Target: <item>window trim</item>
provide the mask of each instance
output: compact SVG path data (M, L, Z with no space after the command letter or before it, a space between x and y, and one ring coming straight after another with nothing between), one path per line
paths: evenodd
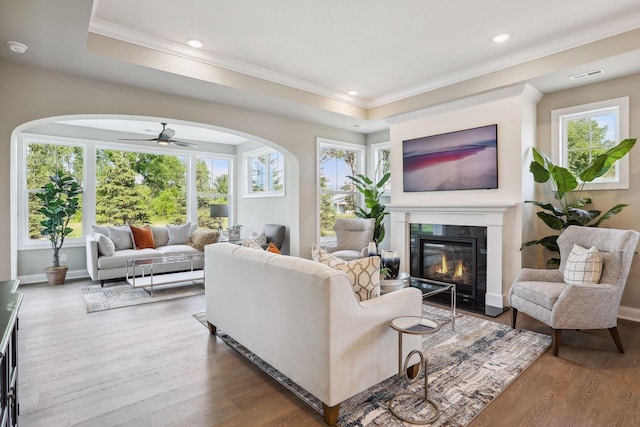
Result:
M318 244L327 245L335 245L336 239L321 238L320 219L321 198L322 194L354 194L361 200L362 195L359 191L349 192L330 190L323 192L320 188L320 169L320 153L323 148L332 148L352 150L357 152L360 165L357 165L358 173L365 173L367 166L366 146L358 144L318 137L316 141L316 164L317 170L316 179L317 199L316 197L317 227L316 232Z
M243 198L257 198L280 197L284 197L286 189L286 158L283 153L270 147L247 151L242 154L242 159L244 183L243 190ZM252 159L258 157L275 153L282 157L283 164L282 175L282 190L272 191L263 191L255 192L252 190L251 163ZM271 175L269 168L267 166L266 180L267 178L267 187L270 187Z
M629 137L629 96L617 98L564 108L551 111L551 158L554 163L566 167L567 161L566 151L564 145L565 138L564 136L566 127L563 123L563 119L610 109L617 109L617 143ZM583 190L596 190L629 189L629 157L628 155L617 161L618 169L618 180L614 181L610 180L597 182L598 180L584 184Z
M381 174L377 173L380 172L377 170L380 159L379 155L379 151L386 149L391 150L391 146L390 141L386 141L378 143L372 144L371 143L370 168L369 176L373 176L376 182L381 178ZM385 188L383 189L382 196L391 196L391 178L387 183Z

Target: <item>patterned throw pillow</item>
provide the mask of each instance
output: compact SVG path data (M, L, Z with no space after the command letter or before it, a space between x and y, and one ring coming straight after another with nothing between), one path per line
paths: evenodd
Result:
M242 246L251 248L255 249L264 250L261 246L257 244L254 240L250 239L244 239L242 243Z
M256 232L252 230L249 235L249 239L254 240L258 245L263 246L267 244L267 237L265 232L263 229L261 232L257 233Z
M602 254L594 247L587 249L575 244L572 249L566 260L564 271L564 279L565 283L578 285L583 284L595 284L599 283L602 270Z
M135 249L156 248L153 234L150 226L146 225L143 227L139 227L130 225L131 232L133 236L134 243Z
M133 242L131 232L129 226L117 227L109 226L107 227L109 239L113 242L115 246L115 250L134 249Z
M348 262L334 256L316 244L312 244L312 259L334 268L345 272L352 286L354 292L358 300L362 301L374 298L380 296L380 258L376 256L363 258L354 260Z
M192 231L191 222L181 225L167 225L169 238L168 245L188 244Z

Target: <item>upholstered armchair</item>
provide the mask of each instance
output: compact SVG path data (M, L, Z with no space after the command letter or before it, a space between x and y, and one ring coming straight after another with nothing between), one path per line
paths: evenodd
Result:
M263 247L265 250L269 245L269 243L273 243L280 251L284 243L286 232L286 228L284 225L276 224L265 224L264 229L267 240L267 243Z
M365 253L369 242L373 241L375 219L371 218L337 218L334 228L336 235L336 246L331 246L324 248L335 256L347 261L357 259L367 255Z
M552 327L553 356L558 355L562 329L608 329L620 353L624 352L622 344L617 328L617 319L620 301L624 289L640 234L633 230L620 230L601 228L574 226L569 226L558 238L561 260L559 270L537 269L523 269L515 279L508 296L512 312L511 325L515 329L518 310ZM599 279L590 273L599 272Z

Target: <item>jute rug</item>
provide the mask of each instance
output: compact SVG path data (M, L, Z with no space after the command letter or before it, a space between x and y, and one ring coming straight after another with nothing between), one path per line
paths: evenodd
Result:
M441 416L429 426L465 426L478 414L550 346L551 336L516 329L484 319L466 315L456 318L456 331L451 331L450 325L446 325L437 333L423 339L423 350L428 359L429 397L440 406ZM342 403L337 425L341 427L369 426L374 427L402 427L410 425L399 420L388 409L388 402L398 393L405 392L424 394L424 379L408 385L400 378L394 376ZM321 402L223 332L218 329L218 336L322 414ZM432 409L408 399L405 407L394 406L407 417L416 416L429 418ZM424 305L424 315L443 323L449 312L435 307ZM206 316L202 313L192 315L206 326Z
M181 284L177 286L154 287L154 296L152 297L148 291L143 288L133 288L127 284L123 285L107 285L103 287L96 285L81 288L87 311L89 313L130 306L155 302L202 294L204 294L204 286L201 284Z

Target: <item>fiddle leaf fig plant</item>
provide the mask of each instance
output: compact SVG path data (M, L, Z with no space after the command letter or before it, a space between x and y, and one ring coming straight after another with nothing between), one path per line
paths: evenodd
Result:
M390 172L386 172L377 183L361 173L354 176L347 176L353 183L356 188L364 197L365 207L357 207L355 215L361 218L371 218L375 219L374 234L373 239L377 247L385 236L385 232L383 220L385 215L389 213L385 211L386 207L380 200L384 190L384 186L390 178Z
M592 203L591 198L581 196L585 183L590 182L606 174L614 163L625 156L635 145L637 139L625 139L615 146L593 158L583 169L577 172L577 176L568 169L554 164L544 153L533 146L533 159L530 165L530 170L536 183L546 183L553 193L557 206L550 202L532 201L525 201L543 209L536 214L547 226L554 230L562 231L571 225L596 227L606 220L620 213L627 204L618 204L604 213L599 210L584 208ZM540 239L526 242L522 246L541 245L550 251L559 253L557 242L558 235L550 235ZM547 267L559 267L560 258L554 257L547 261Z
M58 171L56 174L50 177L50 182L46 183L36 195L41 202L42 207L38 211L45 216L45 220L41 221L41 234L48 236L53 252L53 267L56 268L60 267L59 258L59 252L65 242L65 237L72 233L73 229L68 226L71 219L79 209L79 196L82 192L82 188L75 178L62 172Z

